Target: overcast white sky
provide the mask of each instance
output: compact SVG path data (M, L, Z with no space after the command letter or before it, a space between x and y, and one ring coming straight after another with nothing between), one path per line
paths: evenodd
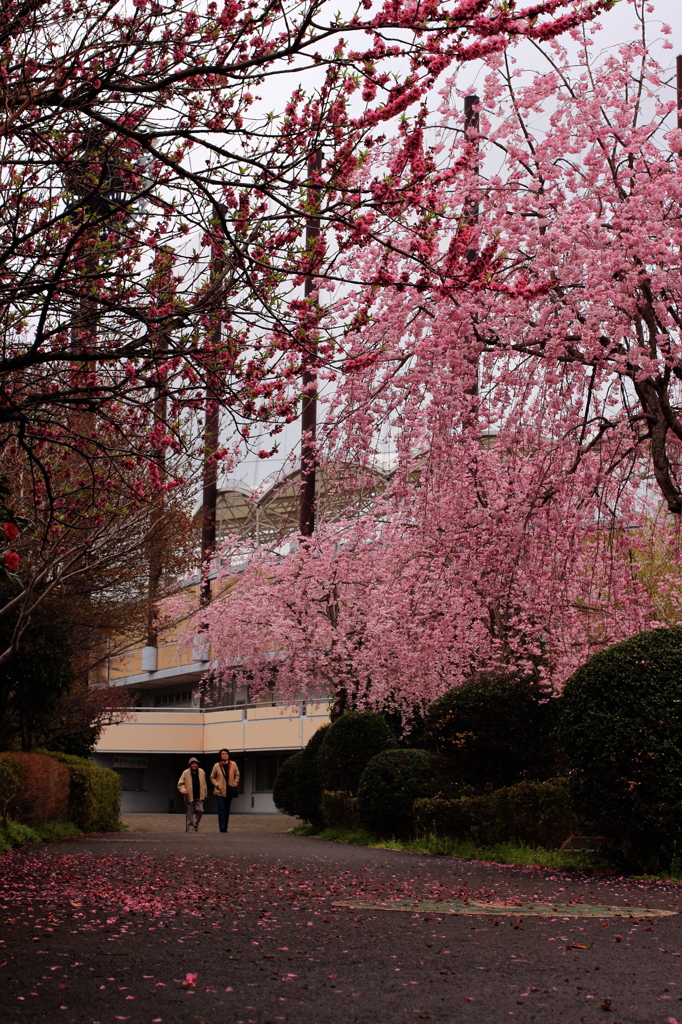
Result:
M649 4L651 39L658 59L663 66L669 66L673 74L676 55L682 52L682 0L654 0ZM277 456L267 460L261 460L256 456L248 456L229 477L224 477L220 482L220 486L227 486L234 480L253 488L261 486L268 477L274 477L286 467L291 453L297 451L300 435L300 424L294 423L287 426L279 438L280 450ZM624 0L617 0L615 7L601 18L601 29L598 34L596 49L606 49L639 36L638 27L631 4ZM466 91L475 92L477 79L480 73L475 66L466 69L459 79L459 84L467 85L467 71L471 75L470 86ZM656 22L670 25L672 33L667 39L672 45L672 49L664 50L661 45L667 37L655 33Z

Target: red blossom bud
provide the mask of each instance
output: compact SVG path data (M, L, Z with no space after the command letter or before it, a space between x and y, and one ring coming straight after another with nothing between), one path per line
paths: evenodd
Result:
M6 569L11 572L15 572L18 568L20 559L18 554L16 552L10 551L4 554L4 564Z
M3 531L7 540L12 541L18 536L19 530L15 523L9 522L4 522L3 527Z

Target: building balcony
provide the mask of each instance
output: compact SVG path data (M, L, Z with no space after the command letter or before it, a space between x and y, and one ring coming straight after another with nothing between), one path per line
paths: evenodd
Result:
M125 721L105 728L97 745L97 754L118 754L191 753L215 752L224 747L234 752L291 751L302 748L318 728L329 720L328 702L314 703L302 701L293 704L275 703L212 708L188 707L137 707L129 713Z

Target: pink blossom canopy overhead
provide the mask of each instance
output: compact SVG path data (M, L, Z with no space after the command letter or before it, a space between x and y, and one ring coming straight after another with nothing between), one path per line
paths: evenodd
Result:
M419 171L421 219L396 218L392 249L377 246L369 215L345 255L348 281L361 282L324 308L320 321L353 323L343 336L343 360L334 380L319 457L328 467L353 464L360 482L388 451L395 467L371 509L322 526L313 541L290 551L253 551L247 568L203 615L221 676L248 671L257 689L275 684L282 697L333 691L342 704L407 707L430 699L480 669L498 666L537 672L557 687L593 650L678 614L678 514L682 509L680 482L682 324L680 135L675 128L675 99L666 73L641 41L597 57L588 35L577 62L556 40L545 51L546 67L524 74L512 55L491 54L480 94L478 129L464 133L456 78L441 92L435 127L428 111L390 143L389 175ZM379 177L371 159L357 175Z

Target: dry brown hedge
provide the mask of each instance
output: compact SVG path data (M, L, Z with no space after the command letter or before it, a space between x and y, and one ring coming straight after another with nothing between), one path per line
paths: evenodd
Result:
M0 758L9 757L22 765L22 782L18 793L9 806L9 815L13 820L30 825L34 825L53 820L67 820L69 816L70 775L67 767L46 754L13 751L0 753Z

